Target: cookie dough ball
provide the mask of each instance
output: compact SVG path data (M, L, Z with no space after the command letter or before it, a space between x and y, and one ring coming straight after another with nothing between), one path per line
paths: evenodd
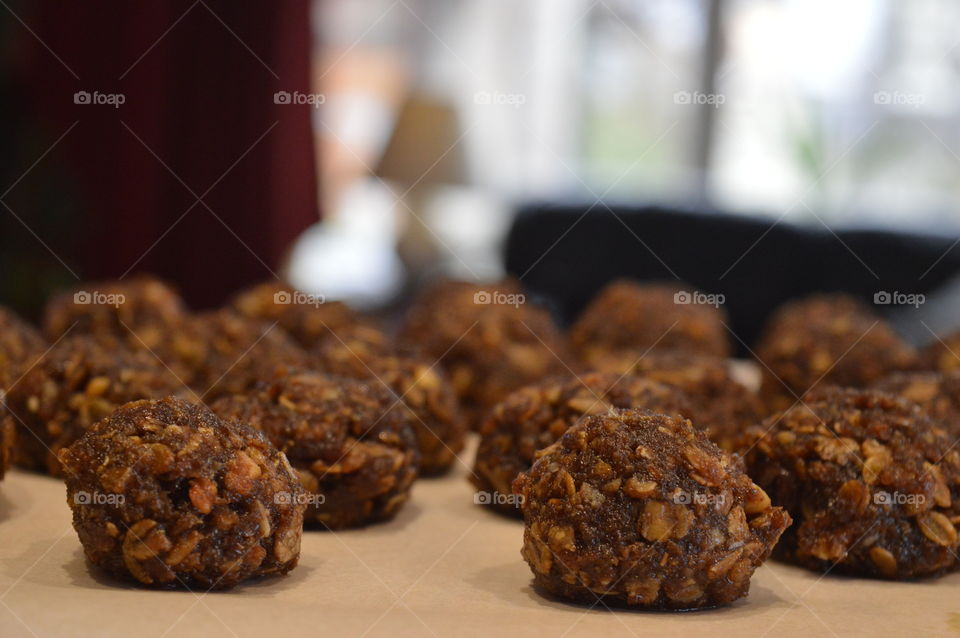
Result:
M942 373L930 372L915 372L895 373L883 378L873 386L873 389L898 396L918 404L944 429L954 437L960 436L960 369Z
M23 372L43 353L47 346L44 340L35 328L23 320L10 310L0 307L0 389L7 388L17 382Z
M293 373L248 394L222 397L211 408L224 419L238 420L263 432L271 442L287 455L311 499L305 515L307 520L332 529L355 527L392 518L406 501L419 469L419 453L413 428L395 398L382 386L316 373Z
M310 367L309 356L283 330L274 324L245 318L227 309L198 315L190 319L173 347L175 351L172 357L176 365L174 369L188 369L187 380L197 394L205 400L212 400L222 395L245 392L260 382L269 380L286 370Z
M43 321L44 335L53 342L65 334L85 334L98 338L119 339L133 349L158 349L171 331L175 330L186 317L185 305L178 293L169 285L153 277L139 276L127 280L87 282L74 289L55 294L46 305Z
M628 349L602 355L594 359L594 369L621 374L632 374L653 380L681 390L696 410L695 423L704 430L712 441L726 451L733 451L746 428L760 422L765 415L765 408L758 395L736 380L726 359L679 350L649 350Z
M454 281L445 281L428 288L411 308L399 337L401 348L418 354L428 361L439 361L448 374L471 426L477 428L490 408L512 391L548 376L567 371L563 361L567 358L559 331L546 311L527 303L515 282L509 281L486 285Z
M960 330L941 338L935 339L922 350L919 356L919 365L920 369L947 372L960 369Z
M771 318L756 349L763 373L761 393L771 410L782 410L792 405L797 399L818 386L834 385L863 388L870 385L890 372L912 368L916 363L916 352L898 337L888 324L857 301L842 295L819 295L783 305Z
M724 325L727 320L725 312L717 307L701 303L690 303L695 292L688 288L684 291L673 285L639 284L625 279L608 284L590 303L569 330L569 341L575 353L588 365L593 365L595 357L629 348L649 349L653 348L685 350L722 357L729 356L731 351L727 330Z
M68 336L51 348L8 394L7 401L21 428L17 443L16 463L24 467L58 476L62 474L57 454L60 449L70 445L95 423L109 415L114 409L130 401L161 398L184 391L184 386L148 354L129 350L116 340L110 347L106 342L85 336Z
M299 558L305 498L289 462L259 433L243 425L221 421L203 406L170 399L129 403L90 429L82 438L60 453L66 477L68 502L73 512L73 523L88 560L110 574L151 587L227 589L249 578L286 573L295 567Z
M306 348L313 347L332 332L338 332L364 321L358 314L342 302L325 300L322 295L313 295L301 292L281 282L265 282L242 292L235 297L232 303L234 310L245 317L272 323L276 322L302 346Z
M727 604L748 594L750 575L764 561L791 519L780 507L771 507L770 500L739 468L737 464L684 419L626 409L592 417L569 429L556 444L544 450L529 472L520 476L514 486L521 500L525 526L522 554L533 570L535 583L552 595L578 602L593 603L599 598L653 609L694 609Z
M746 464L751 477L797 520L777 547L777 556L817 571L831 569L863 576L902 579L942 573L956 564L960 471L960 452L951 446L953 441L927 419L919 406L903 399L875 391L833 388L818 391L804 404L799 404L753 429Z
M421 457L421 475L438 475L449 469L463 448L467 428L451 384L440 367L413 356L402 356L394 352L386 335L377 329L363 326L355 326L323 341L315 351L318 368L335 375L364 380L371 384L379 383L387 387L404 406L417 435Z
M634 408L695 418L695 411L682 392L651 380L610 373L591 373L578 378L559 377L515 391L493 409L479 432L481 436L471 481L478 489L478 503L491 505L502 512L517 515L521 514L514 499L509 498L514 480L533 465L537 452L556 442L568 429L588 416L607 413L613 408Z

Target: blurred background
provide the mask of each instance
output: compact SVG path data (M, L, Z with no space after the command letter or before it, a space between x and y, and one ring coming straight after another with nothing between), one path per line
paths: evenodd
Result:
M0 1L0 269L0 299L34 315L50 289L83 278L120 277L146 270L172 280L198 308L217 304L242 284L275 277L370 310L393 306L424 281L437 276L484 279L515 275L568 318L610 278L679 279L726 296L736 326L752 333L769 309L787 297L817 290L846 290L870 300L878 292L927 293L934 328L954 321L953 278L960 269L960 179L960 4L946 0L532 0L291 0L272 2L185 1L52 3Z

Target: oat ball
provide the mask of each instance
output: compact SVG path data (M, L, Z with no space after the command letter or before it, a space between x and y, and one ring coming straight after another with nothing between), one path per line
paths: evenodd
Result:
M518 478L513 488L521 500L525 527L522 554L533 570L535 584L552 595L582 603L595 603L597 599L653 609L695 609L727 604L747 594L752 573L764 561L791 519L780 507L771 507L770 498L741 471L734 458L721 451L686 419L636 410L623 410L590 417L568 430L557 443L543 451L532 468Z
M463 448L467 428L451 384L441 368L414 356L397 355L384 332L367 326L354 326L322 341L314 351L318 368L330 374L364 380L371 384L383 384L401 402L417 435L421 457L421 475L439 475L449 469Z
M918 404L944 429L954 437L960 437L960 369L942 373L932 372L904 372L891 374L874 384L873 389L896 395Z
M814 570L831 570L863 576L898 579L938 574L955 567L958 538L955 525L960 522L960 454L944 431L933 424L916 404L892 395L866 390L828 388L815 392L805 404L799 404L749 431L750 445L745 459L750 476L780 505L787 509L796 521L776 549L777 556Z
M69 332L70 335L85 334L98 338L119 339L133 349L158 349L170 333L176 329L186 317L185 304L177 292L169 285L153 277L137 276L129 279L112 281L86 282L73 289L56 294L48 301L43 318L44 335L52 342Z
M16 463L25 468L60 476L61 470L57 455L60 449L70 445L95 423L109 415L114 409L130 401L161 398L185 391L184 386L147 353L128 350L117 340L110 346L107 342L86 336L68 336L61 340L40 358L36 364L7 395L8 408L16 415L21 430L17 440Z
M259 433L243 425L223 422L202 405L166 399L128 403L88 430L84 436L60 453L66 478L68 502L73 512L73 523L88 560L111 575L152 587L226 589L252 577L283 574L294 568L299 558L305 498L288 460Z
M608 353L630 348L648 349L652 348L685 350L722 357L730 356L731 349L725 325L727 319L725 311L717 307L698 302L699 292L669 284L641 284L626 280L619 280L608 285L600 291L570 328L568 335L572 349L588 366L594 364L594 359Z
M760 422L765 414L765 408L758 395L736 380L726 359L679 350L649 350L628 349L603 354L594 359L594 368L602 371L641 376L681 390L696 410L694 422L706 432L711 440L726 451L733 451L745 429Z
M919 365L921 369L947 372L960 369L960 330L941 338L936 338L921 351L919 357Z
M265 282L241 292L233 300L231 305L236 312L247 318L276 323L295 339L300 345L306 348L313 347L332 332L337 332L365 321L360 315L340 301L328 301L321 295L315 295L301 292L281 282Z
M0 391L0 480L4 477L7 470L11 467L13 460L16 438L16 430L14 420L7 407L2 391Z
M569 428L589 416L607 413L613 408L634 408L695 418L695 410L681 391L648 379L609 373L593 373L578 377L558 377L517 390L496 406L480 430L480 440L471 481L478 490L478 503L490 505L503 512L520 516L515 500L509 498L512 484L520 473L529 470L536 457L536 453L557 441Z
M0 307L0 388L7 388L17 382L23 372L43 353L47 346L44 340L35 328L6 308Z
M468 420L473 428L477 428L489 409L514 390L544 378L568 370L563 360L568 358L559 332L547 311L527 303L516 282L508 281L484 285L455 281L445 281L428 288L416 301L407 316L398 338L401 349L417 353L427 361L439 361L449 376Z
M307 521L332 529L355 527L392 518L409 498L410 489L419 469L419 453L415 432L400 404L383 386L318 373L302 372L282 377L247 394L222 397L211 406L222 419L241 421L259 430L289 458L311 500L305 514Z
M854 299L841 295L818 295L783 305L770 320L756 349L756 355L760 362L763 376L761 394L771 410L782 410L792 405L796 400L819 385L834 385L865 388L890 372L912 368L916 363L916 352L897 336L890 325Z
M172 367L176 370L188 370L184 379L203 400L211 400L226 394L245 392L261 381L269 381L277 374L290 369L309 367L309 356L280 328L274 324L245 318L227 309L198 315L189 320L172 346L174 350Z

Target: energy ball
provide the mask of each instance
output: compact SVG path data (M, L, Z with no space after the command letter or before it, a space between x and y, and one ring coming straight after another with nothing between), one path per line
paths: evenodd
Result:
M406 501L419 469L419 453L416 436L407 416L390 392L381 386L323 374L303 372L290 374L247 394L222 397L211 407L221 418L240 421L262 431L275 446L287 455L311 499L305 515L308 521L332 529L356 527L392 518Z
M955 567L958 538L955 526L960 520L960 453L943 430L935 426L915 403L877 391L829 388L815 392L805 404L798 404L747 433L752 440L744 461L752 478L795 518L796 523L784 536L775 553L781 558L820 572L833 568L850 574L893 579L903 579L938 574Z
M557 443L543 451L530 470L518 478L513 489L521 499L525 527L522 554L533 570L535 584L552 595L580 603L595 603L598 599L652 609L694 609L728 604L747 594L752 573L766 558L791 519L783 509L771 506L770 498L743 473L733 458L720 450L686 419L634 410L625 410L589 417L566 432Z
M247 319L227 309L198 315L188 322L174 346L176 350L172 358L179 364L175 369L188 369L188 382L201 398L209 400L228 394L245 392L260 382L269 381L275 376L288 370L309 367L309 356L278 326L262 321Z
M155 349L160 347L170 333L183 322L187 315L183 300L170 285L151 277L139 276L127 280L87 282L77 288L54 295L47 304L43 319L44 335L53 342L65 334L86 334L96 338L119 339L133 349Z
M0 391L0 479L3 478L12 465L14 453L16 437L16 430L14 420L9 412L4 397Z
M407 410L418 439L421 456L421 475L438 475L449 469L463 448L467 428L452 387L443 370L416 357L396 354L384 333L374 328L363 326L354 326L322 341L314 351L319 368L330 374L364 380L371 384L380 383L388 388Z
M916 352L898 337L888 324L856 300L842 295L818 295L783 305L770 320L756 349L763 373L761 394L771 410L778 411L791 406L796 400L819 385L833 385L862 388L868 386L889 373L914 367L916 363Z
M942 373L930 372L915 372L893 373L874 384L873 389L898 396L918 404L944 429L954 437L960 436L960 369Z
M696 412L682 392L668 386L646 379L609 373L592 373L579 378L557 378L517 390L494 408L479 432L481 437L471 480L479 491L477 499L480 504L488 504L503 512L520 516L515 499L510 498L513 482L521 472L528 471L535 461L537 452L553 444L572 426L589 416L607 413L613 408L635 408L694 418Z
M919 359L919 368L947 372L960 369L960 330L945 337L935 339L920 352Z
M568 335L572 349L588 366L593 364L595 357L629 348L648 349L652 348L685 350L722 357L730 356L731 349L725 324L727 319L725 311L715 306L697 302L700 293L690 289L684 291L673 285L661 284L641 284L621 279L608 285L600 291L570 328Z
M46 346L45 341L37 330L14 313L0 306L0 389L8 388L19 380L21 374L44 352Z
M399 334L399 344L404 350L416 353L428 361L439 361L449 376L468 420L473 428L477 428L489 409L512 391L551 375L565 372L565 349L559 332L546 310L529 305L515 282L507 281L484 286L467 282L445 281L428 288L413 305Z
M21 428L17 442L16 463L25 468L60 476L61 470L57 455L59 450L72 444L88 429L123 404L136 400L161 398L186 390L179 381L148 354L127 349L117 340L111 348L106 342L85 336L68 336L52 347L8 394L7 401Z
M641 376L676 388L683 392L696 410L695 424L706 432L711 440L726 451L734 451L745 429L760 422L765 415L765 408L758 395L736 380L726 359L679 350L646 350L628 349L602 355L594 359L594 368L602 371Z
M301 292L280 282L267 282L255 286L240 293L233 299L232 306L236 312L247 318L277 323L301 345L306 348L312 347L330 334L355 325L363 320L360 315L343 303L336 301L327 301L320 295L313 295Z
M89 562L110 574L151 587L226 589L252 577L283 574L296 567L300 551L304 504L302 490L286 458L259 433L243 425L221 421L205 407L172 399L133 402L120 408L59 454L66 477L68 502L73 512L73 524Z

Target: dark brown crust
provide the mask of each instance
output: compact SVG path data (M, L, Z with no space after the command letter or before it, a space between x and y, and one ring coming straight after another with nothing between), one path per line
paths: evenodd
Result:
M184 391L182 384L147 353L128 350L118 341L113 341L111 346L104 339L98 340L88 336L67 336L44 354L7 396L8 406L16 416L20 430L17 442L16 462L23 467L59 476L61 471L56 455L60 449L70 445L95 423L108 415L117 407L134 400L159 398Z
M46 350L46 342L35 328L6 308L0 307L0 388L5 389L16 383L25 370Z
M107 572L146 586L227 589L251 577L285 573L297 566L304 508L301 488L286 459L257 432L240 424L224 423L203 406L167 399L127 404L96 425L61 455L66 477L68 502L73 510L73 523L89 561Z
M748 432L746 463L752 478L797 520L795 526L785 534L776 552L780 557L815 570L832 570L865 576L900 579L939 574L955 566L960 482L960 455L944 432L929 421L919 406L898 397L874 391L825 388L809 396L806 404L799 404Z
M647 349L652 348L685 350L722 357L728 356L732 353L725 325L726 311L710 305L675 303L675 295L684 287L671 284L641 284L626 280L618 280L603 288L581 314L568 333L571 348L588 365L593 365L593 359L607 353L632 348ZM686 287L685 292L692 293L693 289Z
M960 331L956 331L944 337L935 339L926 346L920 353L918 367L925 370L933 370L945 372L960 370Z
M535 453L554 443L572 426L589 416L606 413L612 408L641 408L660 413L677 414L693 419L696 413L687 398L678 390L651 380L612 373L591 373L578 378L560 377L523 388L511 394L493 409L480 431L481 436L471 481L483 495L477 502L488 504L505 513L519 516L520 512L514 501L503 497L511 494L511 486L520 473L529 470L535 459Z
M236 312L247 318L276 323L305 348L312 348L332 333L347 329L364 321L360 315L341 302L325 300L318 296L312 297L304 296L293 288L280 282L265 282L241 292L233 300L231 305ZM319 303L306 303L311 299Z
M52 342L67 333L74 335L89 335L95 338L119 339L132 349L155 349L160 347L170 332L183 322L187 315L183 300L169 284L149 276L139 276L120 281L85 282L73 289L54 294L48 302L43 319L44 334ZM96 301L92 295L122 296L122 303L77 303L75 297L78 292L90 301Z
M756 349L763 375L761 393L771 410L778 411L788 407L816 385L836 385L861 388L867 387L890 372L914 368L916 364L916 352L896 335L889 325L868 309L851 298L841 295L818 295L785 304L771 318Z
M421 456L421 475L438 475L449 469L462 449L467 428L451 384L441 368L416 357L396 355L388 337L380 330L361 325L342 330L335 335L323 340L313 352L320 369L331 374L383 384L405 405L417 435Z
M727 451L733 451L745 428L760 422L765 414L764 406L756 394L734 379L726 359L679 350L644 350L630 349L605 354L594 359L594 366L597 370L641 376L677 388L685 394L696 410L695 423L707 432L712 441Z
M942 373L932 372L916 372L894 373L882 379L874 385L873 389L899 396L918 404L944 429L953 437L960 437L960 369Z
M211 408L223 418L243 422L265 433L268 439L288 456L307 491L317 496L306 511L306 519L333 529L359 526L392 518L409 498L409 491L420 467L416 436L404 409L383 386L327 375L303 372L290 374L249 394L221 397Z
M189 369L188 382L198 395L208 401L224 395L245 392L260 382L268 381L287 370L309 367L309 356L276 324L244 318L228 309L195 316L189 320L174 343L175 351L171 357L174 370Z
M471 426L477 429L489 409L512 391L553 374L563 373L566 369L562 360L568 359L560 333L547 312L528 303L513 305L494 303L478 303L475 295L491 295L495 292L505 295L521 295L519 284L510 280L485 285L456 281L446 281L433 285L422 293L411 308L399 335L399 345L405 350L416 353L427 361L439 360L449 376Z
M791 519L783 509L771 506L769 498L739 468L734 459L721 451L687 420L632 410L590 417L567 431L555 445L543 451L531 470L518 478L514 489L522 500L525 523L523 555L533 570L536 585L552 594L576 602L595 603L597 598L654 609L693 609L727 604L747 594L752 573L764 560Z

